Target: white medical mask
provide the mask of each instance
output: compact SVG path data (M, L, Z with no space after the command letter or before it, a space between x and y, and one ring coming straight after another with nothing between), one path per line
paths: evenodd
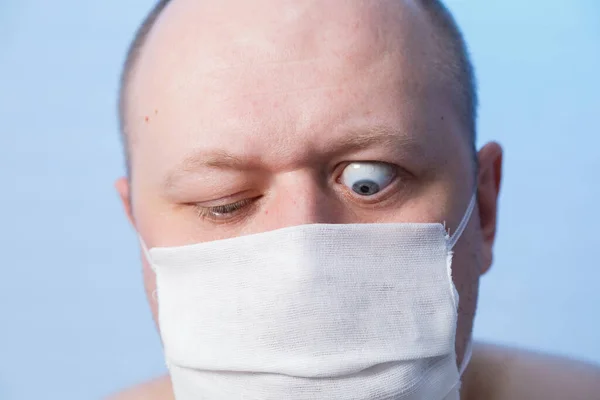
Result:
M449 237L443 224L433 223L333 224L301 225L235 238L177 247L149 249L146 255L156 274L159 324L175 395L178 400L216 399L273 400L307 400L311 399L364 400L398 399L407 400L459 399L460 376L469 360L470 346L459 374L456 362L455 343L457 320L458 294L452 282L452 249L469 221L475 202L474 196L462 221L454 234Z

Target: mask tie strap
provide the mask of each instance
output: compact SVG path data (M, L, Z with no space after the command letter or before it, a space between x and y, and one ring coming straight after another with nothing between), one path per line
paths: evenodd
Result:
M152 260L150 255L149 250L141 236L141 235L138 234L138 239L144 255L150 267L153 271L155 271L154 264L153 266Z
M470 362L471 361L473 344L473 340L474 339L470 338L467 344L463 357L463 359L460 366L459 375L462 378L466 369Z
M461 236L468 223L469 222L476 203L476 194L473 195L467 208L466 212L453 235L449 238L448 245L450 249L454 248L454 247Z
M156 271L152 262L151 261L151 257L149 251L149 250L141 236L141 235L138 234L138 239L144 255L151 269L155 272L157 272ZM157 289L152 292L152 298L156 301L158 301Z

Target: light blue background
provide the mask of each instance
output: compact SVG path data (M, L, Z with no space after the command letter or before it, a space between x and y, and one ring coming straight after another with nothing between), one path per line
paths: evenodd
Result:
M115 112L118 73L128 43L137 25L152 3L148 0L72 1L0 0L0 399L95 399L121 388L164 372L159 341L143 296L136 239L123 214L111 183L123 172ZM600 362L600 129L600 3L596 0L455 0L449 2L465 32L477 67L481 91L480 143L497 138L507 149L495 266L482 282L476 337Z

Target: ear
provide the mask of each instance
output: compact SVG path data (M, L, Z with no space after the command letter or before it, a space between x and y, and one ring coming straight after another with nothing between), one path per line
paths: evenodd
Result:
M142 250L141 255L143 270L143 275L145 292L151 308L153 318L158 327L158 304L152 293L156 290L156 278L146 256ZM114 185L120 197L124 209L128 219L136 231L138 230L135 221L132 210L131 194L129 180L125 176L116 181Z
M135 227L135 221L133 217L131 202L130 188L128 178L122 177L115 182L115 187L119 195L124 209L128 219L131 224Z
M487 144L479 151L478 156L479 167L478 176L478 203L480 226L483 238L482 265L481 273L483 274L488 271L491 266L493 259L493 246L495 239L497 227L498 198L501 184L503 151L501 147L498 143L492 142Z

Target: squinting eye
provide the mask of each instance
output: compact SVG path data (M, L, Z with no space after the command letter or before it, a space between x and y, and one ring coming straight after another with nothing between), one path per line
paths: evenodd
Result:
M211 207L206 207L196 206L199 217L207 218L215 220L224 220L229 218L235 215L239 211L248 206L256 199L246 199L233 203L227 204Z
M354 162L347 165L344 170L341 177L341 182L350 188L359 195L364 196L371 196L382 190L391 183L395 175L395 171L394 167L388 164L379 162Z

